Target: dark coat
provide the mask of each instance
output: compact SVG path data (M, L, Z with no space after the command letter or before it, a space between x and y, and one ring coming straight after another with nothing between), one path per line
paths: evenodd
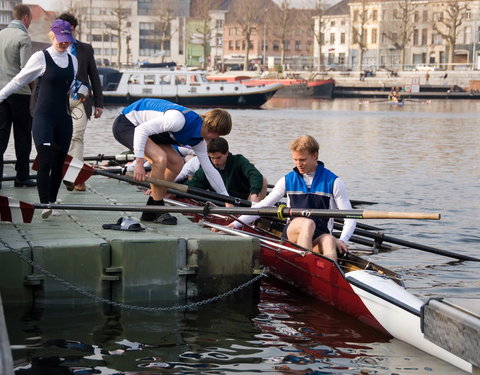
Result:
M89 97L85 102L85 108L88 118L90 118L92 113L92 106L103 108L103 100L102 87L95 61L93 49L91 45L77 40L77 46L76 55L78 62L78 66L77 79L85 83L88 83L92 89L92 97Z

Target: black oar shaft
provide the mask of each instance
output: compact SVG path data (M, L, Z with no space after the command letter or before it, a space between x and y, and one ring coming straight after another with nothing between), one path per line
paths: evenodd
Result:
M360 229L355 229L354 233L363 236L375 239L382 242L386 242L395 244L428 252L449 257L462 260L476 261L480 261L480 259L466 255L455 253L449 251L415 243L410 241L407 241L399 239L379 233L375 233Z
M107 155L99 154L95 156L86 156L82 159L85 161L102 161L113 160L126 162L135 160L135 158L133 154L127 154ZM14 164L18 161L16 160L5 160L4 159L3 164ZM34 162L34 159L30 159L29 162L32 163Z

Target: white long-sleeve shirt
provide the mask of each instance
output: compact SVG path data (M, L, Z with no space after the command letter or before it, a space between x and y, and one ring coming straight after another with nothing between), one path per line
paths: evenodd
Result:
M140 111L131 111L125 115L130 122L135 125L134 142L134 155L138 158L144 158L144 153L145 145L149 136L169 132L176 132L181 130L185 125L185 117L179 110L168 110L163 112L148 110L142 110ZM204 139L195 146L191 146L199 161L211 186L218 194L229 195L222 179L219 173L210 161L207 152L207 145Z
M330 209L339 209L350 210L352 209L345 185L341 178L336 178L333 185L333 198L330 202ZM277 182L272 190L263 200L252 205L253 208L269 207L273 206L285 196L286 190L286 184L285 177L281 177ZM343 242L347 243L355 230L356 220L352 219L344 219L344 226L340 238ZM251 215L243 215L239 217L239 221L249 224L259 218L259 216ZM304 179L308 187L312 183L313 176L304 175ZM328 225L329 230L332 231L333 227L333 218L329 220ZM239 228L243 225L237 221L234 224L235 228ZM287 196L287 206L290 207L290 202Z
M9 96L15 92L20 88L30 83L45 73L46 67L46 61L43 51L36 51L30 58L23 69L4 87L0 91L0 102L2 102ZM67 52L60 52L56 50L52 47L46 48L56 65L62 68L66 68L68 65L68 58L69 54L72 59L74 70L73 78L75 78L78 70L78 62L75 56L71 55Z

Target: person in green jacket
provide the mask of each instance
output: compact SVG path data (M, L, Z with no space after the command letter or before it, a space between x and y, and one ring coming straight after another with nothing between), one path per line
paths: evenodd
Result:
M210 140L207 147L207 153L213 165L219 172L224 182L230 196L257 202L266 196L267 185L267 181L254 165L246 158L240 154L233 155L229 150L229 145L225 138L220 137L215 139ZM201 166L195 173L191 179L187 181L188 186L209 190L213 190L208 181Z

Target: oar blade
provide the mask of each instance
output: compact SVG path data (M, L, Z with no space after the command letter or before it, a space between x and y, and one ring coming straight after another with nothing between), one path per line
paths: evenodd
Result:
M63 171L63 180L72 183L76 185L81 184L88 180L94 173L94 168L84 163L84 162L69 155L67 155L64 162ZM38 171L39 163L38 155L33 162L32 169Z
M31 223L35 209L33 205L28 203L4 196L0 196L0 221L10 222L15 223Z
M76 185L84 183L88 178L92 176L94 172L94 168L86 164L82 161L78 159L74 158L67 154L64 165L63 172L64 175L63 178L66 181L74 183Z

